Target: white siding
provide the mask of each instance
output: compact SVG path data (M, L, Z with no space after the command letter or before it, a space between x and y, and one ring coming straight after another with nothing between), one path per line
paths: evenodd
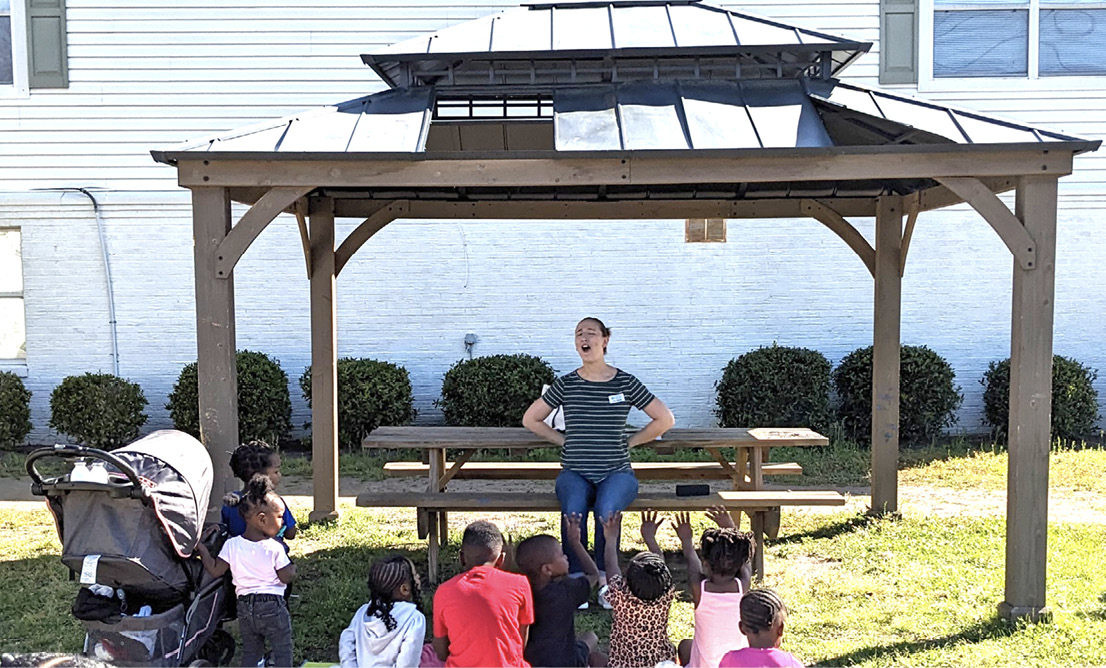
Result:
M23 227L28 333L28 384L34 393L34 440L48 441L48 392L66 374L111 369L107 287L91 205L81 194L31 190L74 186L99 188L113 277L122 375L142 384L150 401L151 427L165 425L164 402L181 366L195 357L190 217L187 192L176 188L174 170L152 163L148 150L379 90L381 85L357 57L363 51L505 8L514 3L434 0L268 2L264 0L68 0L71 88L0 100L0 224ZM731 221L727 244L684 244L682 222L479 222L399 221L380 233L351 262L339 279L339 354L384 358L409 368L421 417L431 421L443 371L464 355L464 334L477 334L476 355L521 351L544 356L561 372L575 367L571 330L581 316L598 315L614 328L609 361L637 374L672 406L682 426L710 424L714 384L728 359L771 341L820 349L834 362L871 339L871 280L860 261L833 235L814 221ZM967 398L960 426L979 430L980 377L988 362L1008 355L1011 259L997 237L973 212L960 208L923 215L914 238L904 284L903 342L929 345L952 361ZM235 271L239 346L278 356L290 377L297 427L309 419L296 382L309 360L307 288L298 234L292 221L281 219L268 228ZM1106 372L1100 324L1106 311L1103 218L1106 172L1105 155L1078 158L1076 175L1063 180L1055 349ZM1106 97L1092 79L1090 91L1024 92L1014 83L1005 91L926 93L927 97L1091 137L1102 136ZM878 39L878 1L788 4L765 1L725 5L860 39ZM876 85L878 46L848 71L859 84ZM357 221L341 221L340 239ZM856 223L871 239L871 220ZM1106 403L1106 375L1098 389Z

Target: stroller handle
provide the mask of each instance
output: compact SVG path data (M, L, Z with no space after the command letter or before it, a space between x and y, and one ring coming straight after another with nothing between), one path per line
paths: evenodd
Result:
M80 445L66 444L57 444L52 447L44 447L32 451L26 458L26 469L32 481L32 492L40 495L44 485L58 485L58 489L63 486L73 489L92 485L102 490L105 486L112 488L130 487L130 496L146 502L149 497L148 491L143 485L137 473L127 462L107 451ZM57 478L46 481L35 465L36 461L46 457L55 457L67 460L82 458L98 459L110 464L127 477L129 485L110 483L59 483Z

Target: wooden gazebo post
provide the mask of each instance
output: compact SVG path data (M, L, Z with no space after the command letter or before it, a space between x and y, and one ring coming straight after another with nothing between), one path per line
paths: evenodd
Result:
M192 192L194 239L195 293L197 319L197 350L198 403L200 435L211 457L214 477L208 514L208 518L217 522L222 496L238 487L229 465L230 455L237 445L238 436L235 317L233 271L220 266L220 246L231 230L231 199L228 189L219 187L193 187Z
M902 238L902 197L885 196L877 198L877 208L875 238L875 283L874 292L872 412L871 439L872 472L871 477L871 514L897 513L897 473L899 442L901 288Z
M1016 215L1035 244L1036 258L1032 267L1026 267L1015 261L1013 270L1008 455L1008 482L1005 584L1005 600L998 606L1002 617L1038 619L1049 614L1046 605L1049 455L1051 439L1051 391L1058 179L1055 175L1021 176L1016 189Z
M337 352L335 300L336 292L334 199L326 197L310 197L309 202L310 238L310 293L312 413L312 455L314 506L308 518L312 521L337 519L338 485L337 390Z

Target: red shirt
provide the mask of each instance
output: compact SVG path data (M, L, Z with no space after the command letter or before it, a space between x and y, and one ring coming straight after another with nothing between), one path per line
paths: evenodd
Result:
M445 665L449 667L529 667L523 656L523 642L520 627L532 624L535 618L531 590L528 580L523 576L506 572L490 566L478 566L456 576L439 586L435 594L433 604L433 628L435 637L449 637L449 655Z

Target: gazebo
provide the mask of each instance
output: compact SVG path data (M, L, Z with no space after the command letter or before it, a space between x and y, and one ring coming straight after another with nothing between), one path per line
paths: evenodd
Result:
M966 201L994 229L1013 257L1009 463L1004 617L1037 619L1045 610L1046 548L1057 182L1072 171L1073 155L1097 149L1099 143L841 82L836 77L872 45L687 0L601 0L582 2L536 2L361 56L390 90L152 153L155 160L176 167L180 186L192 190L201 434L217 471L228 471L228 454L237 444L234 266L260 232L283 211L297 217L310 284L314 521L338 516L335 282L346 262L380 230L395 219L668 219L813 218L832 230L854 251L874 278L874 350L871 513L896 513L897 485L901 280L916 219L924 212ZM855 217L875 217L874 246L848 220ZM364 219L345 239L335 239L336 217ZM235 486L229 475L213 489L213 500ZM232 201L251 206L239 221L231 218ZM995 193L1015 191L1013 212Z

